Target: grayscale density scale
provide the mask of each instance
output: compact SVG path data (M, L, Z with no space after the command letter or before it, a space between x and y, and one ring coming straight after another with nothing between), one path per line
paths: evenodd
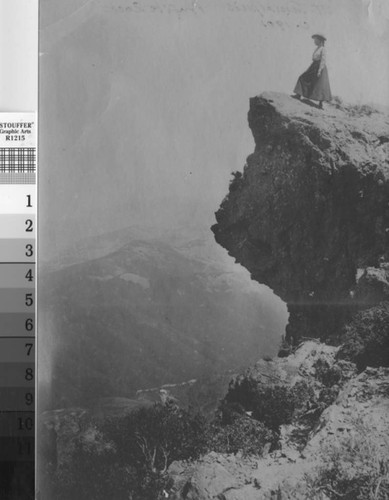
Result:
M0 113L0 499L5 500L29 500L35 498L36 364L36 263L37 247L36 243L37 189L37 132L36 115L32 113Z

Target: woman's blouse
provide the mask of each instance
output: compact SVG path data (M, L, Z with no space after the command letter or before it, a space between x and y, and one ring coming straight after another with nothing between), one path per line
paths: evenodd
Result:
M313 61L320 61L319 70L317 71L321 72L326 65L326 51L324 46L319 46L314 52L312 58Z

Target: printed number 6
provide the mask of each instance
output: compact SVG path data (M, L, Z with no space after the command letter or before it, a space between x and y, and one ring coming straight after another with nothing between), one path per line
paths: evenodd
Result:
M28 318L25 323L25 329L28 331L32 331L33 329L33 320L32 318Z

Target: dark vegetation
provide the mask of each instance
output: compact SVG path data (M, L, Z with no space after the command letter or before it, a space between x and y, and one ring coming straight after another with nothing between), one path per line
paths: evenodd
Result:
M239 188L243 179L243 175L242 172L238 171L234 171L230 174L232 175L232 179L230 181L229 188L230 186L230 191L233 191Z
M259 456L278 447L281 425L293 423L297 419L307 427L307 434L316 423L321 413L336 397L342 377L340 370L320 359L315 366L316 379L323 386L319 396L315 395L312 384L304 379L291 386L277 382L261 381L247 375L236 378L231 383L228 391L211 420L205 418L202 414L191 409L185 410L170 402L165 405L158 403L151 407L141 408L124 417L107 418L103 421L84 420L83 430L75 441L74 449L66 464L57 464L49 454L41 461L48 465L41 482L48 488L47 497L62 500L102 500L114 496L115 500L159 500L170 487L168 469L174 461L196 460L204 454L213 451L219 453L240 453L244 456ZM306 439L305 434L298 439Z
M241 452L243 456L252 455L261 456L266 445L274 442L276 436L272 430L263 423L250 416L239 403L229 403L225 398L221 403L215 419L208 428L208 445L209 449L220 453L236 453Z
M204 418L199 414L180 409L174 405L165 405L157 404L150 408L138 410L125 417L107 420L102 423L90 421L85 427L90 431L81 435L76 439L73 455L65 466L57 467L44 460L49 464L41 483L48 486L47 498L54 498L60 500L105 500L109 498L117 500L130 500L158 499L164 488L168 487L167 469L173 461L195 459L206 451L206 423ZM88 438L92 433L93 439Z
M278 430L280 425L290 423L292 418L296 403L294 391L286 386L277 385L265 386L259 384L251 378L245 377L238 383L231 387L226 397L226 402L230 404L238 404L246 411L252 412L252 416L274 431Z
M221 402L214 418L210 421L196 411L181 409L173 403L163 405L159 403L150 408L141 408L125 417L107 419L102 422L89 420L83 423L84 430L75 441L71 456L65 463L57 464L52 456L43 457L42 462L47 464L41 481L45 488L44 496L61 500L104 500L114 495L115 500L157 500L163 497L163 491L169 489L168 467L176 460L193 460L210 451L225 453L240 453L244 456L252 455L261 456L264 451L277 443L279 426L290 421L297 396L297 391L278 386L266 389L247 380L244 384L231 389L226 398ZM254 408L250 414L247 408Z
M275 384L262 384L248 376L242 378L231 385L225 400L225 404L221 408L225 419L232 408L240 408L245 412L250 412L255 420L261 422L269 429L273 432L273 443L277 438L280 426L291 423L296 412L306 407L307 403L314 398L313 390L310 385L303 381L299 382L292 386L274 383Z
M340 383L342 379L342 372L340 367L336 365L330 366L327 361L322 359L318 359L314 366L315 370L315 375L316 379L320 382L326 387L328 388Z
M368 366L376 367L383 366L389 366L389 302L384 302L379 305L362 311L355 315L351 323L346 326L342 341L342 345L338 354L339 358L354 362L359 370L363 370Z

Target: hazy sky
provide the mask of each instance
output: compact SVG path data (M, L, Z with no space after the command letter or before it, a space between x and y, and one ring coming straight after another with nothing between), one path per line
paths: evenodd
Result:
M66 0L41 0L40 199L41 257L48 257L74 240L136 223L172 227L190 223L207 228L214 222L213 214L227 191L231 171L241 168L254 146L247 121L248 99L266 89L291 93L298 75L309 65L313 49L311 34L319 30L327 35L328 66L332 92L346 101L389 103L389 70L387 49L389 38L387 0L199 0L191 2L180 0Z

